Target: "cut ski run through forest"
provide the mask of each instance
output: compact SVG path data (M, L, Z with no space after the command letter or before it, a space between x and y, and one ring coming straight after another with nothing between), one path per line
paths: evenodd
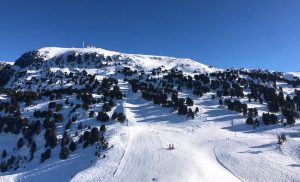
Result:
M189 120L184 116L179 116L175 113L171 112L169 108L163 108L141 98L139 94L133 94L126 84L120 81L123 87L121 87L126 94L123 104L123 110L127 117L126 133L120 132L120 136L126 134L124 149L122 153L111 150L108 154L108 160L113 159L119 159L112 165L96 165L87 171L83 171L77 174L72 180L79 181L83 179L86 181L153 181L262 181L266 180L279 181L283 181L298 178L296 168L286 165L284 161L289 161L292 163L297 163L296 158L292 158L287 155L283 158L280 154L285 152L284 149L280 149L276 143L276 129L272 129L255 133L252 128L244 124L245 118L235 112L226 110L220 107L212 100L209 94L200 98L193 98L196 106L200 107L200 112L195 119ZM174 144L175 150L167 150L170 144ZM115 145L119 145L121 137L117 137ZM261 176L253 176L253 171L254 171Z
M126 113L129 121L130 133L130 142L125 154L115 175L116 181L147 181L147 179L156 181L195 181L198 179L213 181L218 181L226 178L231 181L236 181L236 179L230 172L225 170L217 161L214 155L214 148L217 142L210 142L208 136L203 138L195 144L194 139L193 132L201 133L201 131L195 131L199 125L191 126L177 123L171 119L163 122L156 122L155 118L165 117L167 118L161 108L152 108L147 104L140 104L139 99L129 98L126 103L125 106ZM168 150L168 144L174 144L175 150ZM168 117L172 118L172 113ZM218 173L218 175L213 174Z

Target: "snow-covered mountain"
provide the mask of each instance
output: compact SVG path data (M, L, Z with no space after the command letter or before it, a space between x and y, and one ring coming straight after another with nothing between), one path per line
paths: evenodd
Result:
M12 64L0 63L0 181L110 181L257 181L300 181L300 136L299 129L300 93L300 80L298 73L283 73L264 70L231 69L225 70L216 68L188 59L149 55L127 54L96 48L69 48L47 47L25 53Z
M212 72L217 70L216 68L210 67L190 59L180 59L171 57L159 56L146 55L132 54L125 54L117 52L111 51L106 50L98 48L66 48L48 47L46 48L42 48L36 51L25 53L22 57L17 60L15 64L22 67L22 68L33 65L54 66L52 65L58 66L74 68L84 68L89 67L91 68L100 67L113 61L116 64L127 64L132 66L137 69L151 70L162 66L166 69L176 68L185 72L191 73L195 70L206 72Z

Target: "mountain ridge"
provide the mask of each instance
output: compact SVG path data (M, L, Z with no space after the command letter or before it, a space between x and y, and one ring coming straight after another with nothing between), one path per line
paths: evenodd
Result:
M15 61L15 64L24 68L25 67L30 65L35 62L42 63L42 61L48 61L61 58L68 60L68 56L75 56L81 55L82 56L90 54L95 59L102 59L103 57L115 59L119 61L122 59L125 60L143 61L141 64L149 65L153 70L154 66L162 66L158 64L169 64L171 60L179 62L176 66L180 66L180 62L183 64L186 62L190 63L194 66L211 71L208 66L193 60L186 58L179 58L164 56L147 55L135 54L129 54L112 51L107 50L99 48L72 48L50 47L41 48L36 50L24 53L20 58ZM145 62L147 61L156 63L151 67L150 63ZM27 57L31 58L30 62ZM162 61L160 63L156 60ZM27 63L25 61L26 59Z

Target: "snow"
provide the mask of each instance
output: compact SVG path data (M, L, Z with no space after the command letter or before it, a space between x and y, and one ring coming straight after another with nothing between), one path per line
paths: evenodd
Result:
M116 181L144 181L153 179L157 179L160 181L199 181L199 179L203 179L203 181L217 181L227 179L231 181L236 181L236 178L230 173L222 168L215 159L214 156L209 153L211 145L203 148L203 146L194 144L193 135L189 135L186 130L181 124L173 120L179 116L169 116L174 118L168 121L162 122L150 119L150 121L146 121L142 110L138 109L140 106L139 102L133 101L127 104L126 108L127 112L126 113L131 121L131 138L129 146L114 179ZM169 143L173 143L175 147L175 150L166 150ZM158 112L158 116L156 118L161 116L158 111L150 107L154 112ZM170 126L164 122L172 122L171 126ZM216 171L219 175L217 176L213 175ZM154 122L156 124L148 124ZM139 170L138 174L135 170Z
M140 94L132 93L129 85L119 78L119 86L126 95L125 99L117 103L114 111L125 113L127 120L124 124L116 123L109 123L107 135L111 148L104 153L107 157L95 158L94 153L94 146L79 150L64 161L58 160L58 148L52 151L54 157L41 164L37 160L29 164L26 168L15 171L0 174L0 181L9 182L21 181L25 182L46 181L66 181L81 182L85 181L94 182L99 181L103 182L162 181L184 181L188 182L209 181L300 181L300 148L299 123L292 127L283 128L278 125L270 126L262 126L254 130L252 126L245 125L245 117L219 106L217 99L211 100L211 92L199 98L184 90L181 96L191 96L200 111L194 120L187 119L186 116L178 116L167 108L163 108L141 98ZM194 70L208 73L221 70L216 68L210 67L189 59L184 59L161 56L127 54L96 48L65 48L49 47L38 50L46 59L50 60L61 55L67 56L71 51L79 54L95 52L105 56L119 56L119 62L128 62L127 66L133 69L149 71L154 68L170 69L175 68L192 75ZM116 74L118 66L108 66L102 69L75 67L49 67L52 72L58 72L67 73L86 70L88 74L97 74L96 79L102 80L104 76ZM48 102L44 101L29 107L22 106L27 115L31 116L35 109L47 110ZM0 140L0 152L6 146L14 146L18 138L5 134L6 140ZM89 125L100 126L95 120L80 115L77 121ZM249 108L256 107L260 115L267 110L266 104L253 103L247 103ZM287 133L288 141L279 148L276 135L281 133ZM27 80L45 74L40 70L29 70L27 72ZM278 83L286 93L291 94L293 89L286 85ZM174 144L175 150L167 150L168 144ZM36 156L40 156L44 149L39 147ZM60 137L63 131L62 125L57 129ZM8 96L0 94L0 100L5 100ZM93 98L100 98L100 95L93 94ZM102 105L95 105L95 112ZM58 84L54 84L49 88L57 88ZM19 85L23 84L23 80L19 79ZM69 97L70 101L75 100L74 97ZM248 99L240 99L245 103ZM65 116L70 108L66 108ZM40 143L44 136L40 135ZM60 103L64 100L55 100Z
M285 74L285 78L291 80L293 80L296 76L296 78L300 78L300 72L288 72Z
M108 171L106 166L99 167L94 173L85 171L80 173L80 178L76 177L72 179L75 181L146 181L300 181L300 174L298 170L299 158L299 148L292 148L300 144L289 138L290 143L286 143L281 150L276 143L277 141L275 133L278 132L276 128L268 128L270 130L254 132L252 127L245 125L243 117L231 111L220 109L214 105L209 97L200 98L196 102L201 106L202 114L199 115L196 120L188 120L184 117L180 117L172 113L166 114L166 110L138 98L138 96L129 94L129 97L125 100L124 107L128 120L129 140L125 151L115 172L109 176L102 177L103 171ZM167 150L168 144L175 144L175 150ZM121 154L112 152L109 157ZM200 117L205 114L208 117ZM201 118L207 118L207 120L199 119Z
M6 101L7 99L7 95L1 94L0 95L0 101Z
M63 73L70 73L70 69L68 68L60 68L56 67L52 67L49 69L53 72L61 71Z
M47 58L48 60L61 55L68 55L68 54L73 52L86 53L97 52L101 54L105 54L107 57L108 55L111 56L116 54L120 54L118 52L110 51L104 49L98 48L69 48L51 47L47 47L37 50L39 51L41 55L45 56L46 60Z
M1 63L6 64L13 65L15 63L11 61L0 61L0 65Z
M211 73L212 72L221 70L223 69L219 69L205 65L193 60L185 58L178 58L163 56L146 55L134 54L126 54L113 51L109 51L104 49L98 48L69 48L49 47L45 47L47 48L42 48L38 50L41 55L46 58L44 60L50 60L58 57L62 55L65 57L70 54L75 52L76 54L95 53L99 55L114 57L120 57L121 60L130 60L129 63L134 69L143 70L151 70L163 66L164 69L169 69L176 68L183 71L183 72L192 74L194 70Z

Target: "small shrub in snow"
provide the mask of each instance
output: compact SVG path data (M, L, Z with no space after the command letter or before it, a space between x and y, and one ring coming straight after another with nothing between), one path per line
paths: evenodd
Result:
M286 136L285 134L282 134L277 137L278 140L278 144L280 145L284 144L282 143L287 141Z

